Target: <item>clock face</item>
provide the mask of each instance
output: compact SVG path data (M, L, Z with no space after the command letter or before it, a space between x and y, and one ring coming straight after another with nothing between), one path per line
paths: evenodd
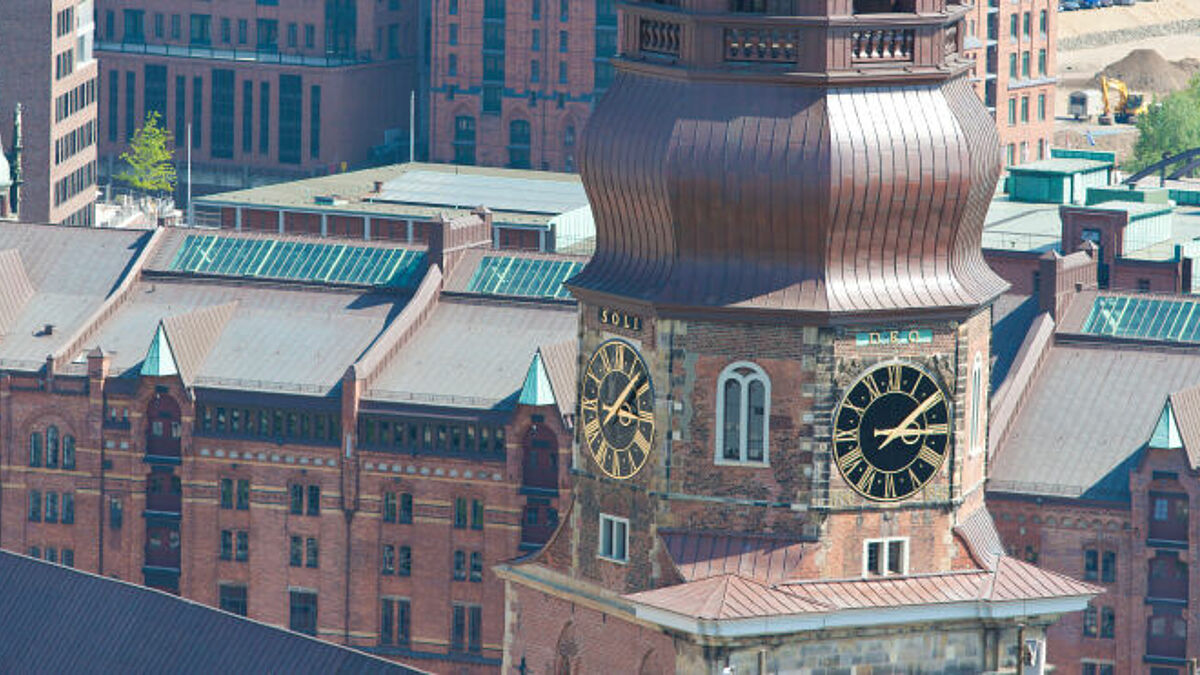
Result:
M910 364L890 363L870 369L851 386L841 401L834 419L833 440L835 462L841 475L852 488L866 498L881 501L898 501L910 497L935 476L945 459L950 437L948 405L942 390L926 372Z
M655 423L653 410L654 398L651 380L644 360L630 344L618 339L610 339L599 345L589 360L582 379L580 403L584 441L594 461L604 474L617 479L627 479L638 473L649 456L654 436Z

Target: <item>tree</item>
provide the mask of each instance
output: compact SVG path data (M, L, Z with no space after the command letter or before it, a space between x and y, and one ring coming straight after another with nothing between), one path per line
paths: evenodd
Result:
M1188 87L1169 95L1158 104L1151 107L1138 121L1139 136L1134 148L1134 157L1125 168L1130 171L1136 171L1162 159L1189 149L1200 147L1200 78L1193 78Z
M116 176L118 180L137 190L153 194L161 194L173 191L177 178L173 160L173 139L170 131L160 125L160 115L156 112L149 112L143 125L136 130L129 144L129 149L119 158L127 164L127 168Z

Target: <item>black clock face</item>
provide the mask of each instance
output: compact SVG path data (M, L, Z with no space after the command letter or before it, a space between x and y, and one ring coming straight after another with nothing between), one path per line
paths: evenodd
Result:
M871 500L898 501L910 497L935 476L945 459L950 437L948 405L942 390L927 373L910 364L892 363L877 367L863 374L845 394L835 415L833 437L835 463L841 475L854 490Z
M653 408L654 398L651 380L644 360L631 345L621 340L611 339L598 346L589 361L581 381L580 409L582 420L583 439L596 464L604 474L617 479L629 479L640 471L650 454L655 425Z

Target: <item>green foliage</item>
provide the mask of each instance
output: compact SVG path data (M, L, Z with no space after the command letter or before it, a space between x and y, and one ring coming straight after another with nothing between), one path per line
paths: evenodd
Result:
M1137 125L1140 133L1134 149L1134 157L1124 168L1130 171L1136 171L1162 159L1165 154L1170 156L1189 149L1200 147L1200 77L1193 79L1187 88L1170 94L1157 105L1152 104L1147 113L1140 116Z
M137 129L129 144L129 149L119 157L128 167L115 178L136 190L154 194L170 193L174 188L177 176L173 162L173 140L171 132L160 124L160 115L156 112L151 112L147 116L143 126Z

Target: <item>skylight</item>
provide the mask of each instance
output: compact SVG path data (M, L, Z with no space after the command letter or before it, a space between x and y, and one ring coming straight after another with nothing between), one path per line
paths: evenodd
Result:
M1185 300L1173 300L1145 297L1108 297L1103 296L1095 298L1090 314L1083 327L1084 333L1125 338L1178 342L1200 342L1200 302Z
M469 292L528 297L569 298L569 293L562 283L576 274L583 266L581 262L547 260L506 256L489 256L484 257L474 272L467 288Z

